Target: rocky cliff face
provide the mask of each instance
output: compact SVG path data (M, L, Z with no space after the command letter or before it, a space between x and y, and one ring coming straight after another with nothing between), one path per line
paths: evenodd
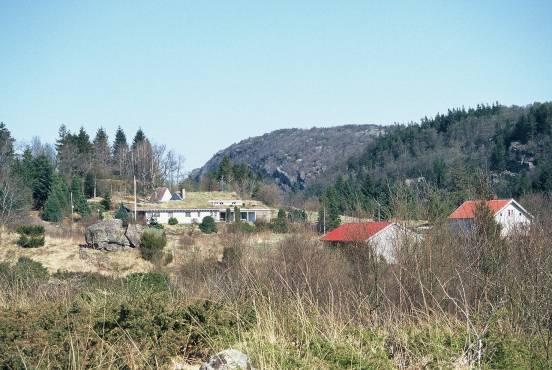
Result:
M193 172L193 176L197 178L217 168L221 160L227 155L234 163L244 163L248 165L257 173L266 178L271 178L284 189L288 190L292 188L304 189L308 185L315 183L324 175L325 179L333 178L335 174L345 170L347 160L354 154L361 152L370 141L385 132L385 128L377 125L348 125L328 128L294 129L284 129L271 132L258 137L248 138L216 153L203 167Z

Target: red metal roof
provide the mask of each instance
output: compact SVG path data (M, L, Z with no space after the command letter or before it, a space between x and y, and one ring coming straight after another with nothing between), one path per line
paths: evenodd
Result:
M485 203L492 213L494 215L512 201L512 199L497 199L493 200L484 201L480 200L476 200L466 201L452 213L449 217L449 219L471 219L475 217L475 211L478 204L485 201Z
M321 238L322 241L344 242L361 241L366 241L380 231L392 224L391 222L385 221L380 222L352 223L344 224L331 231Z

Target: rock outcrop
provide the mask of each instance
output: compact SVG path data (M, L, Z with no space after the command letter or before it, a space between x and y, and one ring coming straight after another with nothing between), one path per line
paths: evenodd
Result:
M345 126L304 129L286 129L274 131L261 136L246 139L216 153L202 168L192 171L191 177L198 178L217 169L225 155L234 163L243 163L247 165L256 173L264 178L272 181L284 190L303 189L323 179L328 181L339 175L339 171L345 169L347 160L353 155L360 153L370 142L387 131L385 127L373 125L347 125Z
M85 240L87 245L92 248L109 251L123 249L127 247L135 247L139 246L140 241L143 231L140 225L130 225L128 228L124 227L122 220L116 219L112 219L110 220L103 220L86 228L85 235Z
M233 349L227 349L220 352L215 355L210 357L208 362L202 364L199 370L236 370L240 369L247 370L254 370L249 359L247 355L237 350Z
M125 235L129 242L131 247L136 248L140 246L140 243L144 229L141 225L133 224L129 224L126 231Z

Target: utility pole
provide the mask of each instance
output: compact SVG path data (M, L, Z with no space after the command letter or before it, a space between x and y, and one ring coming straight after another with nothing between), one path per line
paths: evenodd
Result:
M323 210L323 234L326 234L326 209L324 205Z
M137 201L136 184L136 178L134 175L133 179L134 189L134 222L136 222L137 218Z
M73 198L73 194L71 190L70 194L70 198L71 212L70 219L71 217L71 240L73 237L73 233L72 235L73 227L73 221L74 223L73 215L74 211Z

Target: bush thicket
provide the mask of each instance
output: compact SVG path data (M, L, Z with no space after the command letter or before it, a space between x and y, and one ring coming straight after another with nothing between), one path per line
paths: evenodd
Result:
M141 241L140 248L142 258L149 261L156 263L160 261L163 255L163 249L166 245L167 241L165 231L160 229L149 227L144 230Z
M204 233L209 234L218 232L217 231L217 226L213 217L209 216L205 216L199 225L199 229Z

